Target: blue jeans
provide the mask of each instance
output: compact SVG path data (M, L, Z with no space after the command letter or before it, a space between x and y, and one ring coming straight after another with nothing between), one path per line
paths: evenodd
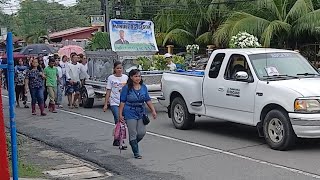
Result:
M113 105L114 106L110 106L110 108L114 117L114 121L116 125L119 119L119 106Z
M37 103L38 103L38 105L44 104L44 87L40 87L36 88L30 88L31 100L31 104L34 105Z

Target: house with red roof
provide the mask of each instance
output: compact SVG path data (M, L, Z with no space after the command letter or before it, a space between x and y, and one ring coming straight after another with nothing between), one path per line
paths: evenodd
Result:
M84 47L85 47L86 44L88 40L92 38L95 32L101 31L101 27L74 27L76 28L72 28L61 31L50 33L48 36L51 42L56 44L67 45L78 45Z

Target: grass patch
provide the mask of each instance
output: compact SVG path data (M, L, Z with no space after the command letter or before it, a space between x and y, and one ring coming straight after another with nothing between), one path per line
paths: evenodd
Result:
M40 168L33 165L32 164L23 162L23 161L20 156L18 150L18 169L19 177L24 178L39 178L43 177L43 175ZM10 139L7 135L7 144L9 167L10 173L12 177L12 170L11 153L11 146ZM23 148L21 141L18 139L17 141L19 150L20 149Z
M40 169L30 164L25 163L20 160L19 159L18 168L19 177L24 178L38 178L43 177L43 175ZM10 173L12 177L12 172L11 163L10 165Z

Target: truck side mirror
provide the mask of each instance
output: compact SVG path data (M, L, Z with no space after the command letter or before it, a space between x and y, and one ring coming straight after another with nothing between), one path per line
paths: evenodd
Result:
M234 76L237 81L245 81L249 79L249 77L248 73L247 73L243 71L238 71L240 72L237 72L235 76Z
M247 72L241 71L240 71L236 73L235 76L235 80L240 81L248 82L251 81Z

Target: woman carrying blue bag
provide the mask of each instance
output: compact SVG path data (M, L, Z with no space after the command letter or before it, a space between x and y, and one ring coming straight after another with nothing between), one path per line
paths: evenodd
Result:
M129 134L129 140L135 159L141 159L142 157L139 152L139 148L138 143L142 140L146 133L146 126L149 122L149 118L146 114L145 102L150 109L154 119L156 120L157 114L153 105L150 98L147 87L143 84L143 80L141 79L141 75L139 70L135 69L129 72L129 78L126 86L123 87L121 93L120 97L119 116L119 120L122 122L126 122L128 128Z

